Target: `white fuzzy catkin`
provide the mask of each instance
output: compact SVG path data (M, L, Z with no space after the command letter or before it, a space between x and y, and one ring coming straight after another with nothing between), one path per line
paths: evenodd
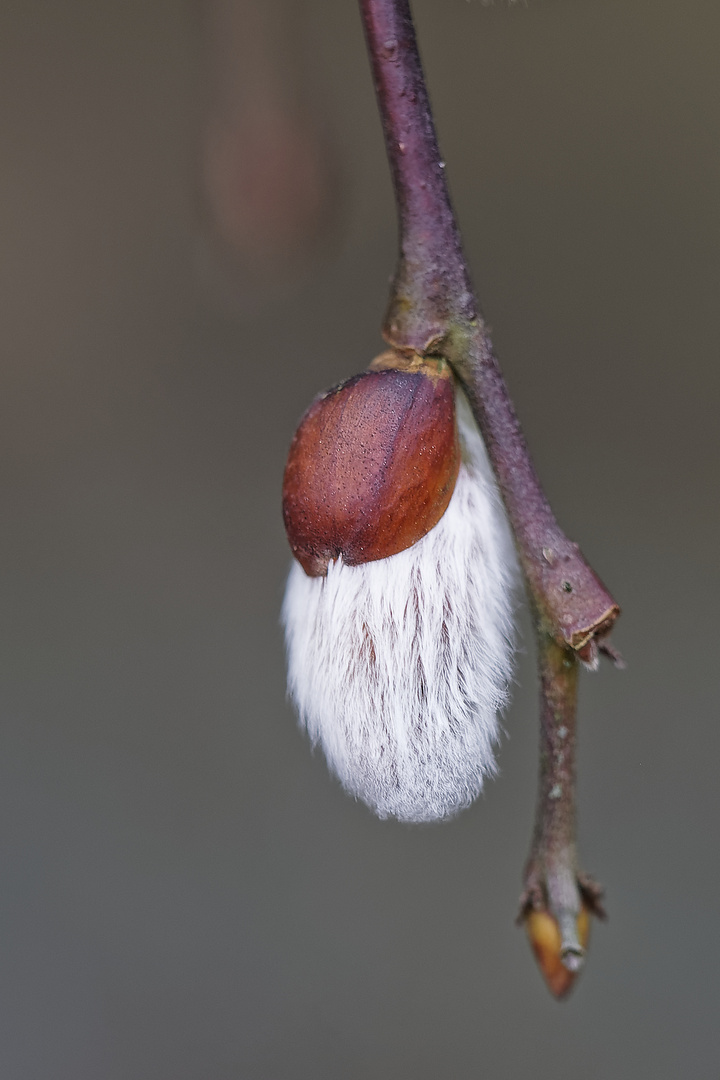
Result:
M512 631L515 555L509 530L482 439L462 394L457 393L462 462L451 502L438 524L413 546L389 558L351 567L338 560L330 563L326 577L308 577L296 561L290 572L283 608L288 657L288 689L313 744L321 744L329 765L348 792L364 801L381 818L393 817L406 822L425 822L452 817L471 803L481 791L484 777L496 771L494 748L499 732L498 712L506 705L513 661Z

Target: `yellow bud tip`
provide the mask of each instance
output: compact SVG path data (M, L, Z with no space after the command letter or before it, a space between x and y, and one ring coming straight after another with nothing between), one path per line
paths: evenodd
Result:
M589 936L590 916L587 908L584 904L575 922L577 936L574 942L564 941L557 919L546 910L529 910L525 920L526 930L539 967L549 989L556 998L562 999L569 993L582 966Z

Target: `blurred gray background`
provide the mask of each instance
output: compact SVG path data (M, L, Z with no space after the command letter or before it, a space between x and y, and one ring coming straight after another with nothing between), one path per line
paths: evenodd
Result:
M289 558L278 505L284 458L296 421L317 391L363 368L376 353L396 242L392 196L355 0L124 0L7 0L0 8L1 671L0 718L0 1076L5 1080L579 1080L717 1080L720 1076L718 894L718 518L720 7L714 0L416 0L416 18L451 185L479 294L540 473L560 519L625 607L615 638L630 667L581 678L580 839L583 864L607 885L610 923L595 927L586 972L566 1004L550 1000L514 917L536 793L536 687L528 626L498 779L471 810L449 826L413 829L378 821L344 795L299 732L286 698L278 611Z

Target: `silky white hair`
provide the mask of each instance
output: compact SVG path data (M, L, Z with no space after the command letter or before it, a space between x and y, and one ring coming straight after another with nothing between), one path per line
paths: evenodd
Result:
M481 436L462 393L457 391L458 419L462 460L452 499L439 523L418 542L395 556L350 567L340 558L330 563L326 577L309 577L296 561L291 569L282 612L288 655L288 689L313 745L321 744L329 766L349 793L364 801L379 817L417 823L449 818L468 806L481 791L484 777L496 773L494 747L499 735L498 714L507 703L513 664L513 616L516 563L512 540Z

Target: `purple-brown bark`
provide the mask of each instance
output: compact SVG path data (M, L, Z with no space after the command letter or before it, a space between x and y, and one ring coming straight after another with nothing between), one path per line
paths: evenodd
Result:
M542 491L472 288L448 191L417 46L408 0L359 0L393 179L399 219L400 255L384 327L384 338L398 351L445 357L465 389L486 444L513 529L537 632L542 694L541 743L541 778L536 829L527 870L523 904L536 910L546 908L557 921L561 934L561 960L570 972L579 968L583 955L576 924L584 900L589 909L599 911L598 889L581 876L576 868L574 746L578 659L595 666L599 650L620 661L606 638L620 609L574 543L563 534Z

